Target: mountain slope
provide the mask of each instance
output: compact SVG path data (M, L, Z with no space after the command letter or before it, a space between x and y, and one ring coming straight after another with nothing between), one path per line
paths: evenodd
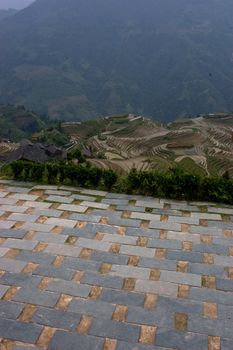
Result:
M132 112L152 116L156 119L169 120L179 115L233 110L233 67L232 54L233 28L232 24L233 2L229 0L220 1L216 0L147 0L146 4L141 0L37 0L35 3L0 25L0 95L1 102L9 102L17 104L24 104L28 107L39 112L48 113L52 118L71 119L85 119L107 114Z
M17 10L11 9L6 10L0 9L0 21L4 20L4 19L9 17L13 15L17 12Z

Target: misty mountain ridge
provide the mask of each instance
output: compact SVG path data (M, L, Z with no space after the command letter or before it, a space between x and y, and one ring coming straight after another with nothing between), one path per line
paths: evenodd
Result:
M0 21L1 21L13 15L18 11L14 9L10 9L4 10L5 9L0 9Z
M86 119L98 116L119 113L134 113L146 115L162 120L170 120L178 116L233 110L233 71L232 48L233 30L232 21L233 5L232 1L202 0L147 0L145 4L142 0L38 0L33 4L0 24L0 102L5 103L23 104L27 107L41 113L45 113L56 119Z

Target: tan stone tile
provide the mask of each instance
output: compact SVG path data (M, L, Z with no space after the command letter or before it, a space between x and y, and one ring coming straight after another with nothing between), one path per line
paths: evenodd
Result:
M84 271L77 271L72 279L73 282L75 282L79 283L83 277L85 273Z
M15 287L13 286L9 288L3 297L3 300L9 301L13 299L16 294L21 288L22 287Z
M201 243L206 244L212 244L213 242L213 237L209 235L205 234L201 234L203 235L200 235Z
M188 315L183 313L175 313L175 327L177 331L187 331L188 321Z
M21 250L12 248L12 249L9 250L4 256L4 258L14 259L20 254Z
M106 338L104 345L103 350L116 350L117 342L115 339L112 339Z
M87 315L83 315L79 324L77 328L77 332L83 334L87 334L91 326L93 318L92 317Z
M47 348L49 345L56 331L56 329L55 328L47 327L48 326L44 327L40 336L36 344L36 345Z
M221 350L221 341L220 337L208 336L208 350Z
M104 234L99 232L97 232L94 238L95 240L99 240L100 241L104 238Z
M157 248L155 252L155 257L159 259L165 259L166 257L166 249L161 248Z
M223 234L226 238L232 238L233 236L233 230L225 230L224 229Z
M140 259L139 256L130 256L128 261L128 265L131 266L137 266Z
M20 315L19 320L25 322L30 322L32 318L32 317L36 311L37 309L38 308L34 305L26 305L21 314Z
M60 226L55 226L51 231L51 233L56 234L61 234L62 233L64 228Z
M93 252L93 250L88 248L83 248L80 254L79 253L79 258L88 260L89 259L90 259Z
M22 227L22 225L26 222L20 221L18 221L14 224L13 229L18 229Z
M72 300L73 299L72 297L68 295L62 294L59 299L55 307L57 309L62 310L66 310L68 306Z
M89 298L93 300L97 300L99 297L101 293L102 289L101 287L97 286L93 286L91 289L91 290L89 294Z
M78 222L75 227L75 228L82 229L86 226L87 222L83 221L78 221Z
M193 245L193 243L191 242L183 241L182 244L182 249L185 251L192 251Z
M26 274L32 274L32 272L40 265L38 264L34 264L36 263L29 262L24 268L22 272Z
M186 261L177 261L177 272L181 272L186 273L188 270L188 262Z
M60 218L65 219L69 219L72 213L69 211L64 211L60 217Z
M2 339L2 341L0 338L0 350L12 350L14 346L15 344L16 346L16 342L6 339Z
M24 237L24 239L28 240L32 240L35 233L35 231L29 230Z
M178 288L178 298L185 299L187 299L189 296L189 291L190 287L187 285L179 285Z
M229 247L229 255L232 256L233 256L233 246Z
M0 216L0 221L8 220L6 219L12 214L10 212L6 212Z
M116 305L115 311L114 312L112 316L112 319L116 321L121 321L121 322L125 321L126 315L128 309L127 306L123 305Z
M118 243L113 243L110 248L110 252L115 253L119 253L121 245Z
M53 281L53 278L49 277L43 277L38 286L39 289L43 289L42 290L47 288L49 284Z
M36 247L35 247L33 251L36 252L43 252L46 248L48 245L47 243L41 242L39 243L38 243Z
M36 223L41 224L45 223L45 221L49 218L46 216L40 216L36 221Z
M4 243L6 240L5 238L0 238L0 245Z
M144 237L140 236L137 241L137 246L139 246L146 247L148 242L148 238L146 237Z
M227 214L221 214L222 220L224 222L231 222L231 216Z
M167 230L160 230L159 234L159 238L163 240L167 239Z
M202 276L202 287L214 289L216 289L216 278L213 276Z
M119 227L117 231L119 235L124 236L126 232L126 228L124 227Z
M213 254L205 253L203 255L203 262L206 264L213 264L214 262L214 256Z
M151 269L150 274L150 280L157 281L160 279L161 271L159 269L155 268L156 269Z
M131 218L131 213L133 212L129 211L123 211L122 216L122 218Z
M233 267L231 268L230 266L228 269L228 277L231 279L233 279Z
M154 345L155 341L156 333L157 328L156 327L148 326L143 325L142 327L141 325L141 329L139 341L140 343Z
M213 319L217 319L218 315L218 309L217 304L213 303L209 303L205 302L203 304L203 316L206 318Z
M164 215L164 214L160 216L160 221L163 222L167 222L169 217L168 215Z
M99 222L99 223L104 224L108 224L108 222L109 218L107 217L101 217L100 221Z
M145 229L149 228L150 222L151 221L145 220L141 220L140 227Z
M190 225L186 224L181 224L181 232L189 232L190 230Z
M200 219L199 221L199 225L204 227L208 227L208 220L204 219Z
M102 265L100 267L99 271L101 274L105 274L109 272L111 270L112 266L112 264L106 263L102 263Z
M30 215L34 213L35 212L35 208L31 208L33 207L29 208L25 211L25 214L30 214Z
M70 245L74 245L76 242L78 238L73 236L69 236L66 241L65 243Z
M124 281L123 286L123 290L132 291L134 290L136 282L136 279L134 278L125 278Z
M60 203L53 203L50 207L50 209L57 209L60 205Z
M191 217L191 212L187 211L182 211L182 217Z
M64 260L64 256L59 256L58 254L54 260L52 264L54 265L52 266L59 267L62 265L62 264Z
M157 295L153 294L149 294L148 292L145 297L144 308L150 310L155 308L156 307L157 299L158 298Z

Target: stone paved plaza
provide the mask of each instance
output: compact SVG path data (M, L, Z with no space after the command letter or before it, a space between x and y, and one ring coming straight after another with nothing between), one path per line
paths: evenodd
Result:
M0 185L0 350L51 349L56 350L233 350L233 208L206 203L189 203L65 187L47 186L38 186L1 180Z

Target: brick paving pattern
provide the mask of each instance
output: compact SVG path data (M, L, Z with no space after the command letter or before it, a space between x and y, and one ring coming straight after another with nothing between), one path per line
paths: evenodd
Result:
M76 188L22 184L11 181L0 181L0 350L7 350L197 350L233 350L233 207L205 203L164 200Z

